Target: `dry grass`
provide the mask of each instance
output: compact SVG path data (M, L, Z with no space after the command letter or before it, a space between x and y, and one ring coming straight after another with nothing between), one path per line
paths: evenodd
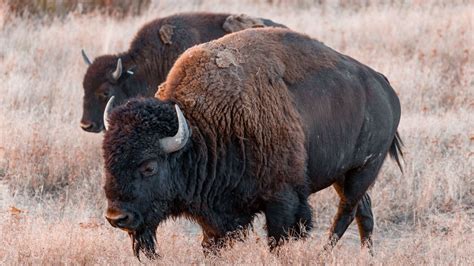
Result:
M266 1L169 1L153 3L151 10L140 16L119 21L98 15L70 16L63 20L43 23L16 19L7 23L2 19L6 9L0 10L0 181L0 264L136 264L128 237L123 233L108 226L102 217L105 202L102 190L101 136L83 132L79 127L82 98L82 78L86 68L80 56L80 48L84 47L91 56L124 50L135 33L145 21L177 12L194 10L241 12L271 18L296 30L306 33L386 74L399 94L402 104L402 117L400 132L406 144L405 174L401 175L393 162L387 162L371 192L376 220L375 239L377 255L373 258L359 248L356 226L352 225L332 254L320 254L328 229L336 210L337 198L331 188L312 196L315 221L315 229L310 240L286 244L278 256L267 251L260 216L249 239L224 252L221 258L204 258L200 249L200 231L187 221L169 221L158 230L159 249L163 256L159 264L217 263L244 264L312 264L316 262L328 264L431 264L474 265L474 203L473 144L474 140L473 101L473 21L474 5L468 1L458 1L448 4L435 0L398 2L385 5L383 1L364 1L364 5L341 4L336 1L299 1L297 6L289 9L284 0L268 5Z

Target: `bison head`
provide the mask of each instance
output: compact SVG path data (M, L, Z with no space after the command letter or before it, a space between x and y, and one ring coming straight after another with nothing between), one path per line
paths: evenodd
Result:
M131 236L134 254L139 258L140 250L148 257L152 258L156 257L155 246L155 232L160 222L170 216L178 215L179 209L179 187L182 182L181 169L177 164L179 157L183 153L190 134L186 120L177 105L161 102L156 99L134 99L121 106L114 109L108 119L108 128L104 137L103 146L106 176L106 180L104 188L108 203L106 218L112 226L125 230Z
M115 104L121 104L127 99L138 95L141 91L146 90L146 85L136 79L132 67L125 69L121 58L109 55L98 57L92 63L82 50L83 59L89 66L83 81L84 94L83 103L83 114L80 125L83 130L91 132L101 132L104 128L103 115L106 104L110 97L115 96Z

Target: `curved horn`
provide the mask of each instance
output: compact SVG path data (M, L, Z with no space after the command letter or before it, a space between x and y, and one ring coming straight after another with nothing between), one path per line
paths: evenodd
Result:
M112 111L114 98L116 96L112 96L107 103L104 111L103 118L105 130L107 130L109 129L108 116L111 112Z
M120 77L122 73L122 63L120 57L117 61L117 65L115 70L112 74L112 76L114 80L118 80Z
M179 150L184 147L188 140L190 136L190 132L185 118L183 114L178 105L175 105L175 107L178 119L179 126L178 127L178 131L175 136L162 138L160 141L161 148L167 153L171 153Z
M85 52L84 49L81 49L81 53L84 61L86 63L84 64L90 65L92 64Z

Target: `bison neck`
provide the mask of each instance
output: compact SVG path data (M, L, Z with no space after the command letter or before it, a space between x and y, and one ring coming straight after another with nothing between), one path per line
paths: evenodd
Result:
M137 78L145 83L146 89L146 95L143 96L151 97L154 96L157 90L159 85L164 82L167 74L172 66L174 62L177 58L176 56L159 53L153 51L149 51L149 49L144 49L140 50L132 50L128 52L130 60L130 65L136 66L136 72Z
M197 128L193 128L193 133L191 142L179 156L180 165L173 169L174 173L179 173L177 177L180 196L177 202L177 216L184 216L198 222L206 233L210 235L218 235L244 227L252 221L255 214L261 211L265 194L253 175L249 174L249 167L246 163L249 159L245 151L245 147L242 139L230 139L226 141L216 141L205 138Z

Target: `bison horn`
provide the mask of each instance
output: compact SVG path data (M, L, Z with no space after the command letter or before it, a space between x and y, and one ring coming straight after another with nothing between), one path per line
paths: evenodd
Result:
M122 63L120 57L117 61L117 65L115 70L112 74L113 79L117 81L120 77L122 73Z
M183 114L178 105L175 105L179 126L178 127L178 131L175 136L162 138L160 141L161 148L167 153L171 153L179 150L183 148L187 142L188 138L189 140L190 133L186 120Z
M112 111L114 98L116 96L112 96L107 103L104 112L103 117L105 130L108 130L109 128L108 117L111 112Z
M84 49L81 49L81 53L84 61L86 63L84 64L90 65L92 64L85 52Z

